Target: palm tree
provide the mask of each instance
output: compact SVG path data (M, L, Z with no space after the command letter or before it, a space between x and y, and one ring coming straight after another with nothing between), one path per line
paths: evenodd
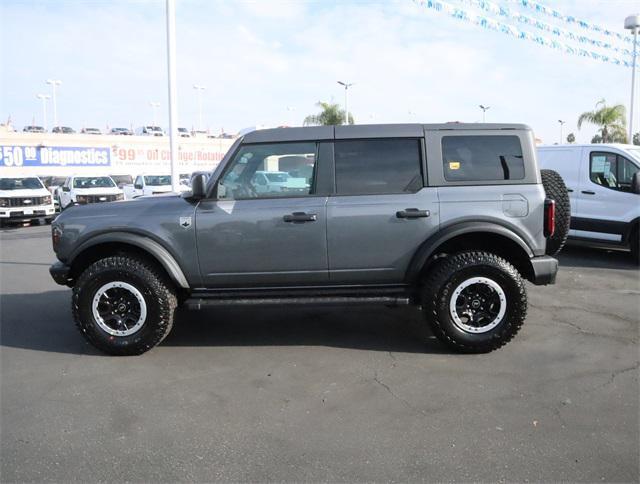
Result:
M600 127L599 133L596 137L601 138L603 143L611 143L616 142L627 143L627 137L625 132L626 120L626 108L621 104L611 106L607 106L605 100L601 99L596 105L595 110L582 113L579 117L577 125L579 129L585 121Z
M304 120L304 126L317 125L340 125L344 124L345 118L345 113L343 109L341 109L339 104L335 103L329 103L320 101L316 105L322 109L320 113L307 116ZM349 124L354 124L353 116L349 113Z

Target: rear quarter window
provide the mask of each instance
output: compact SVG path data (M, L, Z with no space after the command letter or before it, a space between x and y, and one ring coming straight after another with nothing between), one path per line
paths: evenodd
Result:
M525 176L523 154L520 140L518 136L461 135L463 136L443 136L442 141L443 166L444 178L448 181L481 181L522 180Z

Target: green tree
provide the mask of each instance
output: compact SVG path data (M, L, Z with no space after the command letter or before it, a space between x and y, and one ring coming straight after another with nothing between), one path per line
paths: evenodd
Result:
M576 139L574 133L569 133L566 139L568 143L575 143Z
M633 135L633 144L636 145L640 145L640 132L638 132Z
M601 99L596 105L594 110L585 112L579 116L577 125L580 130L582 124L586 122L600 127L597 134L594 139L599 137L603 143L613 143L617 142L624 143L628 142L625 130L626 122L626 110L624 106L620 104L607 107L605 99Z
M321 125L340 125L345 124L345 113L343 109L341 109L339 104L335 103L329 103L320 101L316 105L321 108L321 112L307 116L304 120L304 126ZM353 116L349 113L349 124L354 124Z

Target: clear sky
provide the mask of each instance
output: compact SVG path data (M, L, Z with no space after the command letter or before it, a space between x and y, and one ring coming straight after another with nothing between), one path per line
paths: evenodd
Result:
M208 87L203 93L204 125L216 133L223 128L229 132L256 125L301 124L304 116L316 111L317 100L343 102L343 91L336 80L355 82L349 97L350 110L358 123L476 121L482 118L478 104L490 105L487 122L520 122L529 124L546 143L559 140L558 118L568 121L563 133L575 132L578 140L588 142L596 129L586 125L578 132L575 121L581 112L592 109L599 99L629 105L631 69L570 55L473 26L425 9L412 1L302 0L257 1L177 0L178 97L179 125L189 128L197 125L197 103L193 83ZM164 0L65 0L35 1L1 0L0 9L0 119L3 123L9 115L17 129L33 121L42 125L42 107L35 94L51 92L44 79L53 78L63 82L58 91L58 123L74 127L139 126L152 121L151 101L160 101L159 124L167 126L166 48ZM624 18L640 8L637 0L538 0L563 11L623 33ZM49 128L53 123L49 104Z

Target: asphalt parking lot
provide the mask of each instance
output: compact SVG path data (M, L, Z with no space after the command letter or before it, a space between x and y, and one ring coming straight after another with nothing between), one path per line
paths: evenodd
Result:
M639 420L638 349L640 297L639 272L625 253L570 247L563 253L557 286L529 287L530 310L526 324L514 341L491 355L453 355L432 338L416 309L230 309L180 313L174 330L161 346L140 357L118 358L103 356L86 344L73 325L70 312L70 290L54 284L47 272L53 259L48 225L0 231L1 347L1 481L419 481L639 481Z

